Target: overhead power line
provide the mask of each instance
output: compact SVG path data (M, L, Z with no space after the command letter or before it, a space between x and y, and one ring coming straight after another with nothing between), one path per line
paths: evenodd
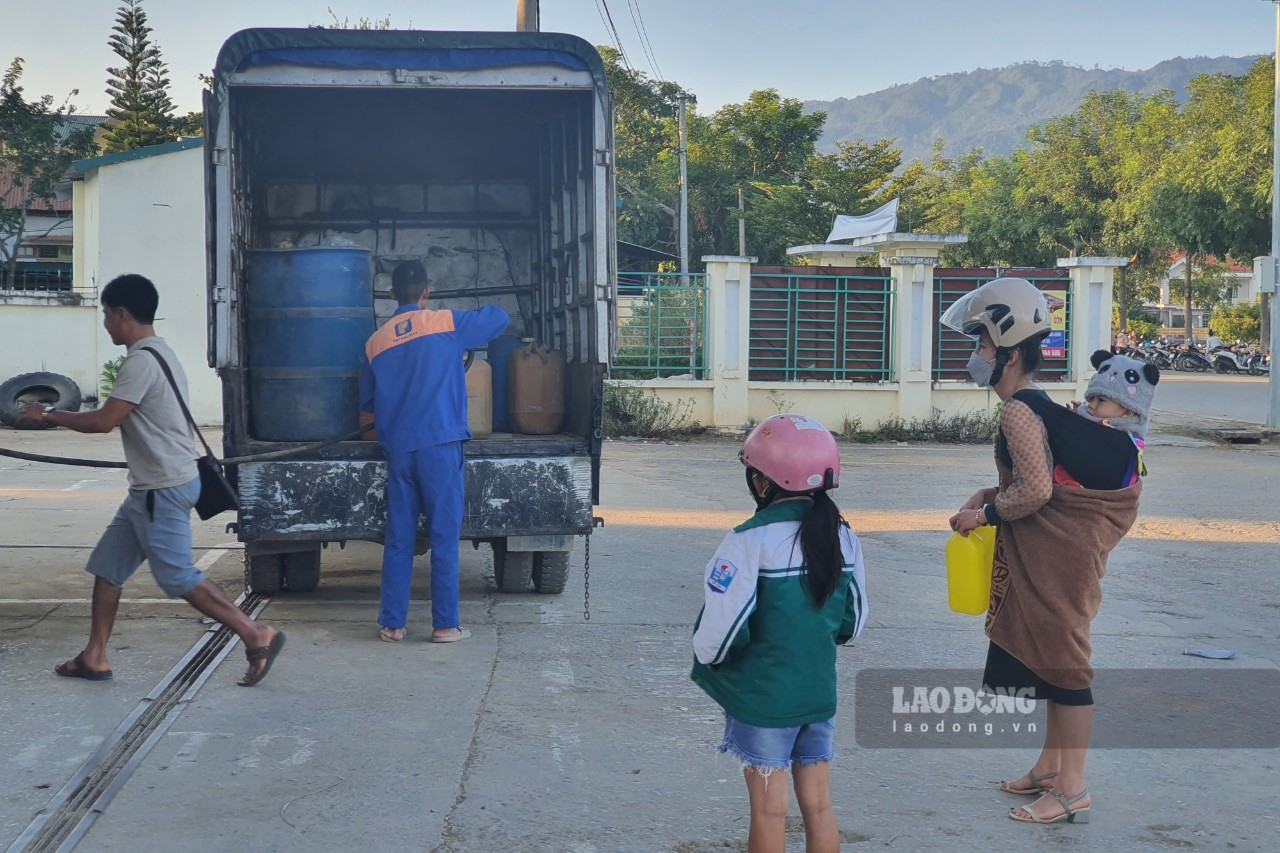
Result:
M608 5L608 0L596 0L597 9L605 26L613 41L614 45L619 53L624 65L631 71L636 71L627 56L620 37L612 18Z
M655 54L645 28L642 14L639 8L639 0L627 0L633 23L651 69L654 73L656 79L663 80L664 78L658 65Z

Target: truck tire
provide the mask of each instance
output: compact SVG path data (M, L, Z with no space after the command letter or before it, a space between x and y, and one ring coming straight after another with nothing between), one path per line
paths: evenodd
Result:
M279 593L282 584L284 563L282 554L262 554L247 557L247 578L250 589L253 593L266 596L273 596Z
M40 423L34 426L18 426L17 422L21 405L28 403L40 403L53 406L59 410L72 412L79 411L81 404L81 392L75 382L66 376L49 372L35 372L16 376L0 384L0 423L17 428L43 429L53 427L48 423Z
M540 594L561 594L564 590L569 572L569 552L537 552L534 557L532 573L532 580L535 591Z
M321 550L312 550L286 553L282 555L283 588L292 593L305 593L314 592L319 586L321 562Z
M494 543L493 548L494 576L497 587L502 593L529 593L533 574L534 554L530 552L511 552L506 549L505 541Z

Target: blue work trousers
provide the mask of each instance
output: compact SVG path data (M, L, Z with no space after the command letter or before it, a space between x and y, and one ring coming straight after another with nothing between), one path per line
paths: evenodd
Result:
M459 604L459 546L464 510L463 442L450 442L405 453L388 454L387 502L388 514L384 544L379 625L389 628L405 628L412 580L415 541L420 517L426 515L431 553L431 597L433 629L444 630L460 627Z

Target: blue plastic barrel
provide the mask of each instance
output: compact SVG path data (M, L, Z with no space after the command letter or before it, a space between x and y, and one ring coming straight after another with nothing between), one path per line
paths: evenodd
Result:
M247 297L247 354L250 434L260 441L313 441L335 438L358 428L358 375L366 341L375 329L370 251L338 246L250 251Z
M489 362L492 374L493 431L498 432L510 432L508 381L510 356L523 345L518 336L504 334L493 340L488 346Z

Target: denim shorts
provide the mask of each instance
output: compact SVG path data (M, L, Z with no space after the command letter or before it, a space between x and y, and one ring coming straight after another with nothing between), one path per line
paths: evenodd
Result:
M834 747L835 718L802 726L781 728L767 728L748 725L736 720L726 712L725 734L716 751L732 755L740 760L744 768L751 767L767 772L778 770L789 771L794 763L802 766L834 761Z
M200 491L200 482L197 478L183 485L153 490L149 507L146 491L131 489L94 549L86 566L87 572L121 588L145 559L157 583L168 596L176 598L191 592L204 581L205 575L193 565L190 514Z

